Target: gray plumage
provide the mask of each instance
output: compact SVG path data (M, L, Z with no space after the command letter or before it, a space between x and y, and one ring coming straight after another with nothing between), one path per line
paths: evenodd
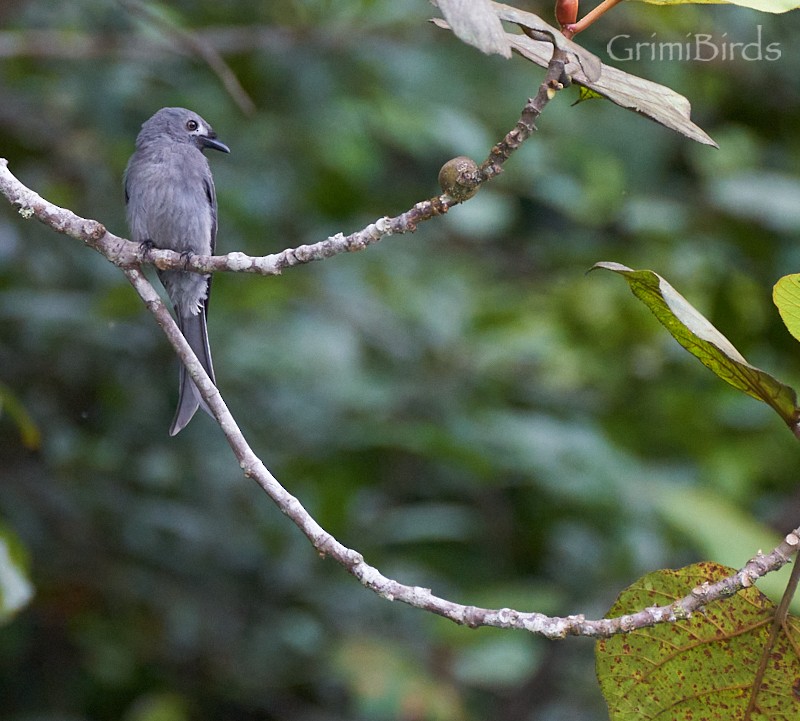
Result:
M124 178L127 213L132 241L152 243L155 248L170 249L180 253L209 255L214 253L217 230L217 204L213 179L203 151L206 147L230 153L227 146L220 142L210 125L194 112L183 108L162 108L144 123L136 141L136 149L129 161ZM213 382L215 381L207 333L207 316L211 276L181 271L159 271L159 277L172 302L178 324L184 336ZM170 435L175 435L190 421L199 407L212 414L182 363L179 372L179 396L177 410L170 428Z

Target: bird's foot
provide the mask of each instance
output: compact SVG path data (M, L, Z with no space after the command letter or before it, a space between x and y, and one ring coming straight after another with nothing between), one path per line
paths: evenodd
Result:
M139 253L141 256L143 261L149 261L149 255L155 247L155 245L153 241L149 239L145 239L139 243Z
M194 254L189 250L181 251L180 255L185 268L187 268Z

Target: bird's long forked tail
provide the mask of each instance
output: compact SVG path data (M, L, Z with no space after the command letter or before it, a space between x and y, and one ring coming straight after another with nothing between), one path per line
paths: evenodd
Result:
M169 432L172 437L182 430L190 421L199 407L213 417L213 413L201 396L194 382L182 362L179 368L179 395L177 408ZM216 384L211 357L207 329L206 312L204 307L199 314L188 316L177 315L178 325L185 338L212 381Z

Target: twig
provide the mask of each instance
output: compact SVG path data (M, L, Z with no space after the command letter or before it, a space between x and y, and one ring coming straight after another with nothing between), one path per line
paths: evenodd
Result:
M761 692L764 678L778 635L782 630L790 639L794 635L785 627L790 605L800 582L800 564L794 563L789 581L779 604L776 609L769 636L762 653L752 686L750 695L744 716L744 721L750 721L757 708L758 699Z
M600 4L587 13L581 20L575 23L569 23L563 27L564 35L569 39L573 38L576 34L585 30L605 13L618 4L622 0L604 0Z

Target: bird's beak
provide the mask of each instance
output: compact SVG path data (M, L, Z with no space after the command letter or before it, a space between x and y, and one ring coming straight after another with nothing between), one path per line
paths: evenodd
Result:
M229 147L217 139L216 133L212 133L207 136L200 136L199 139L201 145L205 148L211 148L226 153L230 153Z

